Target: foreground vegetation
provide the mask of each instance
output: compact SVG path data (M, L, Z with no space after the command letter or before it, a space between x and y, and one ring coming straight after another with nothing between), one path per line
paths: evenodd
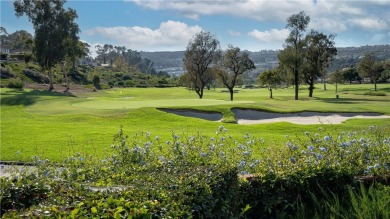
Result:
M183 136L171 130L170 140L162 141L160 137L147 132L140 134L128 135L120 128L111 146L105 148L105 158L100 158L87 153L76 153L63 161L54 163L36 155L31 162L39 168L30 171L27 167L15 171L11 178L1 178L1 206L3 218L43 217L98 218L219 218L311 218L315 217L328 218L389 218L390 190L388 185L390 174L390 137L388 131L372 126L359 132L347 131L329 135L330 129L326 128L296 136L286 136L286 144L275 147L264 147L264 140L247 134L239 138L232 138L225 126L220 126L212 136L199 133L188 133Z

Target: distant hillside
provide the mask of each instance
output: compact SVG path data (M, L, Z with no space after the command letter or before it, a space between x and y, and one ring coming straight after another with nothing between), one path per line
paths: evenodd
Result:
M363 57L366 53L373 52L378 60L385 60L390 59L390 45L377 45L373 46L349 47L337 47L338 53L335 61L329 67L328 71L333 71L337 69L346 67L347 66L356 65L361 57ZM157 71L166 71L172 74L181 74L183 71L183 63L184 51L169 51L165 52L139 52L143 58L147 58L154 62L154 66ZM278 50L261 50L263 51L254 52L248 51L251 59L255 62L258 71L272 68L276 66L278 62L277 56L279 52Z

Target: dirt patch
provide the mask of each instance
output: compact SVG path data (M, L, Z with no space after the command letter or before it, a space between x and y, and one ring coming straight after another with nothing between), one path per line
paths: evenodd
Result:
M258 124L278 122L288 122L296 124L339 124L349 119L355 118L359 118L364 119L364 118L371 119L390 118L390 116L383 115L378 113L330 113L310 112L288 113L277 113L262 111L247 109L232 109L238 124Z
M160 110L168 113L172 113L181 116L198 118L211 121L221 121L222 117L222 115L221 113L211 112L199 111L195 110L183 109L158 109Z

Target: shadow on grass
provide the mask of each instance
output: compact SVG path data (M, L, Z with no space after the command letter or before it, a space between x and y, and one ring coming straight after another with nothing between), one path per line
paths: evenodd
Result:
M368 99L362 98L346 98L340 97L339 99L335 98L327 98L315 97L315 99L316 99L323 102L327 103L342 104L355 104L363 101L366 102L389 102L389 100L382 99L372 99L366 98Z
M17 89L13 90L10 90L3 93L1 93L1 105L10 106L22 105L27 106L34 104L39 98L39 97L46 96L58 97L63 96L63 97L70 96L75 96L68 93L67 94L58 92L48 91L34 90L27 92L21 89Z

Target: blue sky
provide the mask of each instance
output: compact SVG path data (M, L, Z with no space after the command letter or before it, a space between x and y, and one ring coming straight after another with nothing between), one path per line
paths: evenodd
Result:
M171 51L184 50L192 36L200 31L211 31L221 43L222 49L226 49L229 44L251 51L257 51L265 49L281 49L288 32L285 28L287 19L290 15L304 11L312 18L307 30L314 29L327 34L337 34L335 39L337 47L390 44L390 0L373 0L369 1L353 0L327 0L290 0L286 1L278 0L203 0L199 1L193 0L182 1L162 0L119 0L113 1L71 0L66 3L66 7L74 8L78 14L77 22L81 28L80 39L87 42L93 47L97 45L106 43L119 46L125 46L130 49L142 51ZM16 17L13 8L12 1L1 0L1 25L10 33L23 29L33 33L32 26L26 17Z

